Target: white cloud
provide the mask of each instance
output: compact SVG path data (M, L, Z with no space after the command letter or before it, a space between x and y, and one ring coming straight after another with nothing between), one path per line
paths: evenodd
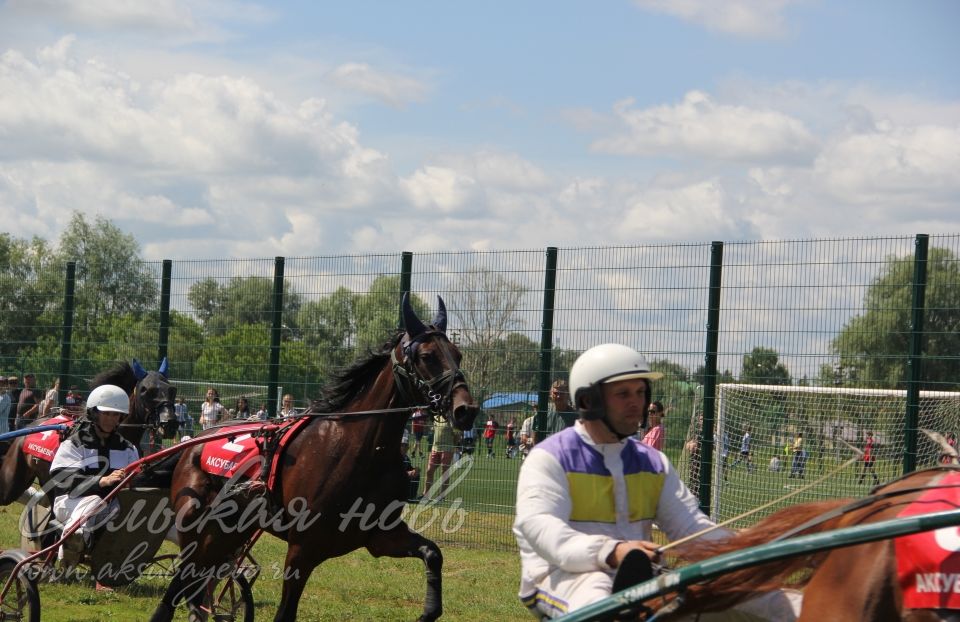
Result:
M384 72L375 69L368 64L352 62L343 64L333 69L330 75L332 82L343 88L359 92L379 100L394 108L401 108L410 102L420 102L425 100L429 89L425 83L410 77Z
M8 9L20 13L54 19L69 26L109 30L127 28L159 30L194 30L197 25L188 2L171 0L8 0Z
M690 156L721 160L757 162L769 161L802 163L813 158L818 142L801 121L770 108L759 109L738 105L717 104L708 94L693 90L686 94L682 102L674 106L661 106L640 110L632 108L633 100L626 100L615 105L614 109L623 124L622 133L595 141L591 148L598 152L626 155L661 156L665 155Z
M960 188L960 126L951 127L931 125L899 127L886 123L879 123L875 131L839 137L818 156L814 168L817 179L838 198L850 203L897 203L917 207L915 200L947 199L955 207Z
M740 237L735 217L736 211L719 180L713 179L678 187L657 187L644 190L627 204L621 223L613 232L619 240L666 241L680 239L727 239Z
M410 201L419 208L428 210L436 208L445 213L453 212L462 207L467 201L476 185L476 180L453 169L444 167L427 165L423 167L407 178L401 180L400 184Z
M667 14L699 25L711 30L737 36L750 37L779 37L785 33L785 22L783 13L787 6L797 3L799 0L726 0L719 2L712 0L634 0L635 4L642 9L653 12Z

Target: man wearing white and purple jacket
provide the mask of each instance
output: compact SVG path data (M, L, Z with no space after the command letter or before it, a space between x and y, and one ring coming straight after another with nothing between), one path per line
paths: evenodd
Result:
M536 445L524 462L518 480L516 518L513 529L522 557L520 600L538 617L555 618L610 596L618 569L630 553L629 565L634 565L641 554L654 559L658 545L650 541L653 522L673 541L715 525L699 510L697 501L662 452L641 443L634 436L644 420L651 400L650 381L662 378L662 374L651 370L644 356L628 346L606 343L585 351L572 366L568 385L580 418L574 425ZM747 608L760 615L752 619L792 620L800 609L778 592L773 602ZM716 529L702 537L723 538L729 533Z

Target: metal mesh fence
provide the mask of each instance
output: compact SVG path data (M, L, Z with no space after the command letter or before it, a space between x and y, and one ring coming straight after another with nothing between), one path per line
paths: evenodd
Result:
M386 340L397 327L399 293L409 287L420 315L430 317L442 295L449 311L448 335L460 346L472 392L485 409L477 423L475 448L460 443L463 461L453 472L458 483L441 505L408 509L413 523L441 541L512 549L511 525L520 456L507 457L505 429L512 420L517 437L523 420L545 409L549 381L563 377L580 351L602 342L621 342L641 350L666 377L654 386L654 397L665 404L666 452L683 475L700 479L701 446L705 380L715 372L706 365L712 244L689 244L404 254L384 254L208 261L144 262L105 274L103 267L77 265L73 299L67 295L67 266L39 262L32 272L5 275L0 288L0 373L19 376L35 371L41 388L62 377L61 392L75 385L81 392L90 377L116 362L136 358L152 369L164 353L194 417L206 386L218 387L228 409L245 394L253 411L263 403L275 413L280 395L290 393L301 408L317 395L332 371ZM929 236L922 331L916 330L917 240L913 237L738 243L724 243L720 289L716 381L723 383L904 390L919 366L918 390L957 391L960 386L960 236ZM723 485L723 472L711 470L715 508L753 504L749 479ZM890 476L903 470L905 446L886 445L878 469ZM889 413L889 427L902 431L920 426L905 412ZM809 414L784 421L782 434L795 434L812 420ZM812 491L814 497L849 493L845 485L834 484ZM920 466L937 458L921 438L916 454ZM488 453L482 429L491 419L499 428ZM413 459L422 469L430 440L429 429ZM957 421L947 417L923 422L951 432ZM764 451L774 440L756 438L754 451ZM850 440L856 446L867 427L860 425ZM164 287L169 287L169 307L163 305ZM766 417L762 408L748 416ZM275 345L280 358L271 364Z

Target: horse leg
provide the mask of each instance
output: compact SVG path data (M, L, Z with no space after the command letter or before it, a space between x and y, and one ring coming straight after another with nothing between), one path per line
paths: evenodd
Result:
M150 619L150 622L172 622L176 608L182 598L184 581L182 575L184 566L180 566L177 570L155 611L153 615Z
M273 622L295 622L300 599L306 584L313 570L320 562L314 558L315 553L311 553L311 548L316 548L316 544L312 547L290 542L288 546L287 554L285 559L284 574L281 599Z
M421 559L425 565L426 577L426 591L423 612L417 622L432 622L442 616L442 572L443 558L439 547L432 541L413 531L403 522L391 530L379 530L372 532L366 544L367 550L375 557L386 556L399 558L414 557Z

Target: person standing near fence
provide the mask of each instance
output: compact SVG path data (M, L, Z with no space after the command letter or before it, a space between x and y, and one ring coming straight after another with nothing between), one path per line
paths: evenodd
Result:
M280 416L282 418L292 418L298 416L298 412L295 406L294 396L291 394L285 394L282 398Z
M409 455L415 458L424 456L422 446L422 440L425 434L426 428L426 420L427 416L422 409L417 408L413 413L411 417L411 429L413 440L413 448Z
M570 417L574 410L571 403L569 389L566 381L561 378L553 382L550 391L550 400L548 404L546 422L544 431L544 438L561 431L566 428L572 425L572 420L568 423L565 417Z
M862 484L868 470L873 478L874 485L880 484L880 480L874 469L875 463L875 440L872 431L867 431L864 442L863 453L861 457L861 468L857 484Z
M38 418L44 418L51 417L54 408L58 407L59 403L59 397L60 379L56 378L46 392L44 397L40 405Z
M34 422L38 413L40 402L38 392L35 388L35 375L31 372L24 375L24 385L19 394L16 413L17 416L15 428L19 429L23 428Z
M212 387L208 387L204 401L201 406L201 414L200 419L201 429L207 429L215 425L224 418L225 412L224 406L220 403L218 391Z
M648 414L647 418L649 427L647 432L644 436L642 442L647 445L659 451L663 450L664 435L663 420L664 411L662 403L658 401L654 401L650 405L647 412Z
M424 479L423 497L442 500L446 492L447 480L446 475L451 463L455 441L452 428L445 418L434 422L433 429L433 442ZM432 490L434 476L438 468L440 469L439 480L435 494Z
M663 453L641 443L634 437L649 408L651 383L664 375L651 370L643 354L621 344L604 344L584 351L570 370L570 387L579 418L575 425L537 444L523 463L518 481L514 529L521 555L520 599L536 617L556 618L608 597L614 588L623 589L653 575L650 560L658 558L658 544L650 541L653 521L672 541L715 526L698 508L698 503ZM750 608L762 619L793 621L800 610L779 592L771 599L764 598L737 607ZM702 537L712 540L728 534L720 528Z
M521 460L524 460L536 442L536 434L534 429L535 419L535 414L524 419L521 425L519 440L519 449Z
M9 417L12 405L10 396L8 392L8 381L6 376L0 376L0 434L5 433L9 431Z

